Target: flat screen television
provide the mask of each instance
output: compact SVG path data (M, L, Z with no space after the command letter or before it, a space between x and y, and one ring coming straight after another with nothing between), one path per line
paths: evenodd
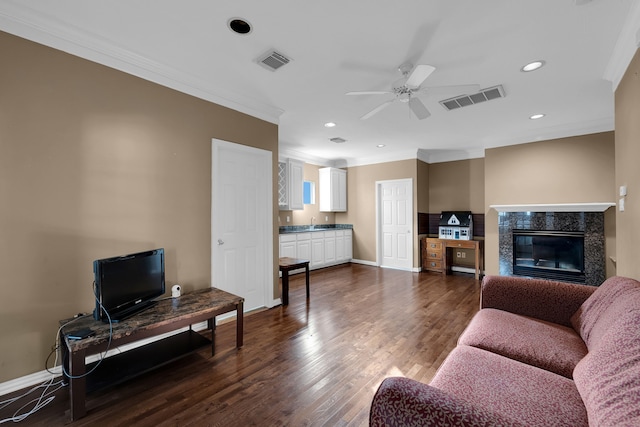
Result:
M153 305L156 298L164 294L165 290L165 268L164 249L160 248L143 252L103 259L95 260L93 264L95 280L96 307L94 313L94 319L106 322L117 322L133 315Z

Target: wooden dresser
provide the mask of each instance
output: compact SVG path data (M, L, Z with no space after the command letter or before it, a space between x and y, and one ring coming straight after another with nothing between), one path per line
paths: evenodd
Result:
M427 270L441 273L444 272L445 261L444 258L445 251L443 249L443 242L437 238L422 238L422 268Z
M421 247L422 269L447 274L451 268L452 260L449 249L456 248L473 249L475 252L475 279L478 280L481 274L483 261L483 240L459 240L432 238L421 238Z

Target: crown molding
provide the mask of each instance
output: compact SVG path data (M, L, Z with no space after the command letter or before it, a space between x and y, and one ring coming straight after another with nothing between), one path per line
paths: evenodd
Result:
M640 46L640 2L634 1L625 22L620 32L613 52L603 75L604 79L612 82L612 89L615 92L637 50Z
M3 1L0 5L0 29L14 35L132 75L143 79L178 91L249 115L275 124L279 124L279 118L283 110L272 105L268 105L235 93L213 86L199 78L113 44L109 41L68 24L63 24L46 15L22 5Z
M489 207L499 212L603 212L612 207L617 205L612 202L604 202L602 203L574 203L552 204L524 204L502 205L490 205Z

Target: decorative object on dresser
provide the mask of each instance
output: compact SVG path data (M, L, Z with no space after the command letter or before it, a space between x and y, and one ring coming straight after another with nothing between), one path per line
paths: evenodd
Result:
M444 239L467 240L471 240L473 237L473 220L471 211L443 211L441 214L439 224L439 238Z

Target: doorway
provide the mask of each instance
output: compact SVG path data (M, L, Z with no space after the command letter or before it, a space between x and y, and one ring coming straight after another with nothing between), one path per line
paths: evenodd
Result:
M399 180L376 181L376 209L377 251L377 264L382 267L399 269L411 271L413 266L413 179L403 179Z
M220 140L212 139L212 150L211 267L212 286L244 297L244 311L271 306L273 298L273 240L272 153L268 151Z

